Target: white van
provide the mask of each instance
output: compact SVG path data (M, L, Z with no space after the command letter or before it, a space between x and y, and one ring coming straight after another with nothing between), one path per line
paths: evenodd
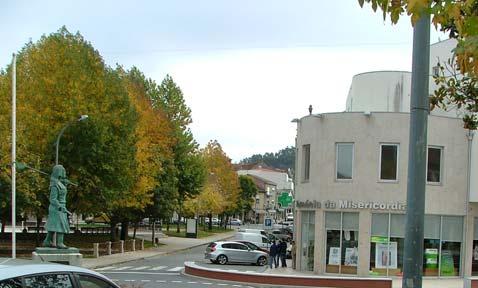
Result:
M267 234L265 230L259 229L252 229L242 228L237 231L239 232L248 233L259 234L267 237Z
M239 232L237 233L236 233L233 240L231 241L237 240L241 240L248 241L256 245L261 248L268 249L270 245L270 241L267 237L257 233L251 233Z

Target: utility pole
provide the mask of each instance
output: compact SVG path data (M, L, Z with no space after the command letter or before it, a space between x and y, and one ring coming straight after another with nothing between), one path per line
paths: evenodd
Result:
M13 54L12 67L12 147L11 151L12 155L11 176L11 206L12 206L11 210L12 214L11 217L12 235L11 233L12 241L12 258L15 259L16 257L16 56L17 55Z
M430 29L430 14L426 11L422 11L422 15L414 27L413 40L412 73L410 124L408 166L407 201L405 242L404 259L403 263L404 269L402 287L407 288L422 288L423 263L424 212L425 206L426 169L427 147L427 121L429 111L428 92L429 87Z

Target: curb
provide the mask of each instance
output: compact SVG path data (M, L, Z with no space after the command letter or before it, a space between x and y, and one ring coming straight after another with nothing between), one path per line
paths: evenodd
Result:
M113 265L125 263L132 261L142 260L160 256L170 255L171 254L188 250L205 245L213 241L219 241L231 238L234 236L226 236L228 237L223 237L203 243L194 244L194 245L182 248L172 250L168 251L162 251L154 252L154 254L149 255L145 256L141 256L133 259L125 259L119 258L115 260L113 260L109 263L99 264L88 267L82 265L82 267L89 269L94 269L108 266ZM99 258L94 258L97 259L101 259L101 257ZM113 255L118 255L119 257L119 254L115 254ZM148 248L151 249L155 249L153 248ZM146 250L141 250L144 251Z
M375 278L353 277L322 276L294 275L266 274L255 272L230 271L212 268L207 268L197 265L193 262L185 262L184 264L185 268L183 272L185 275L211 279L248 283L249 284L260 284L286 286L291 286L296 287L300 286L304 287L324 287L357 288L361 287L374 288L392 288L392 278Z

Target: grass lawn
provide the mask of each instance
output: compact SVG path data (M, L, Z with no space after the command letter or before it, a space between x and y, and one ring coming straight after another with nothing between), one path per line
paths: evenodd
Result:
M205 231L203 226L199 226L198 229L198 238L203 238L214 235L215 234L229 232L234 231L234 229L226 229L215 226L212 227L212 230L208 230L207 226ZM178 234L176 231L176 227L174 226L175 227L170 227L170 231L163 230L162 232L166 235L174 237L186 237L186 230L184 227L180 227L180 231Z

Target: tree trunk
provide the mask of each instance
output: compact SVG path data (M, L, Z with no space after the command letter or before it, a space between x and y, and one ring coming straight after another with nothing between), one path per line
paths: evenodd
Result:
M40 226L42 221L42 217L41 217L37 215L36 220L36 232L35 232L36 234L35 243L37 247L40 246Z
M138 221L136 221L134 225L133 238L134 239L136 239L136 234L139 222L138 224Z
M208 216L209 219L208 228L211 232L212 228L212 213L209 213Z
M155 227L156 229L155 224L155 220L152 221L152 227L151 225L152 229L152 242L155 247L156 242L155 241Z
M5 216L3 217L2 217L1 221L2 225L1 230L1 234L4 234L5 232L5 228L7 220L7 217Z
M111 228L110 235L110 241L112 242L116 242L117 235L116 234L116 224L118 223L112 222L110 224L110 230Z
M177 228L176 230L178 230L175 232L180 233L180 227L181 219L181 215L182 214L178 213Z
M126 241L128 237L129 222L127 221L122 221L121 223L121 227L120 240Z

